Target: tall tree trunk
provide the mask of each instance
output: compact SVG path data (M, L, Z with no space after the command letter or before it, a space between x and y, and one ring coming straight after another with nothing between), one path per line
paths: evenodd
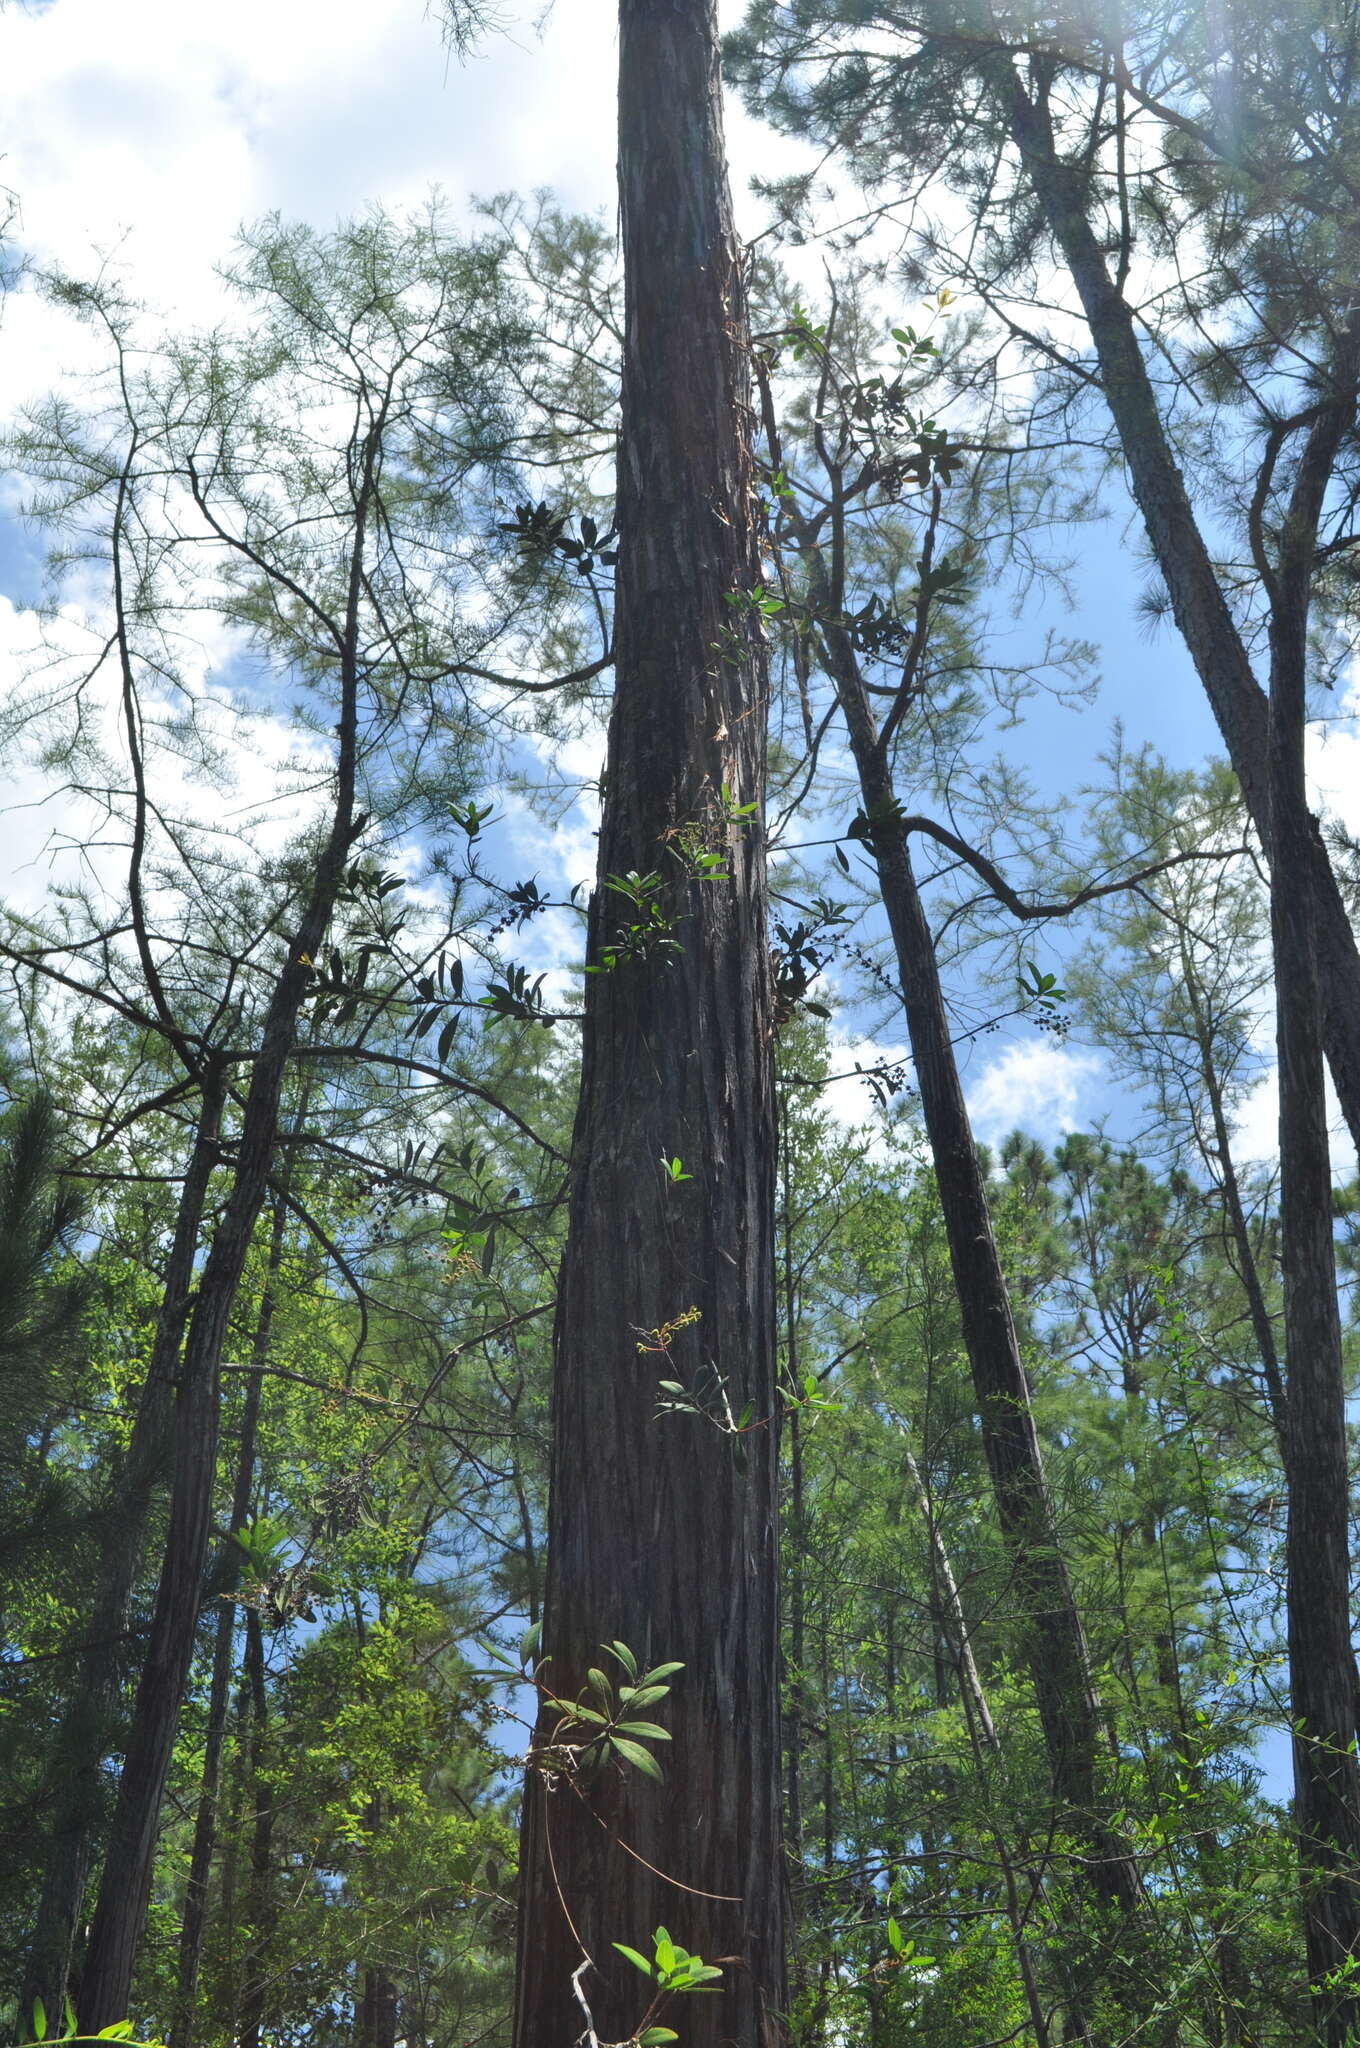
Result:
M222 1756L225 1740L236 1628L234 1603L224 1595L217 1615L200 1794L182 1920L175 2008L168 2036L169 2048L192 2048L197 1981L207 1916L207 1891L216 1839ZM257 1431L286 1227L286 1208L280 1198L275 1205L267 1272L253 1344L243 1412L229 1528L233 1535L247 1524L254 1477ZM236 1572L225 1593L234 1591Z
M1134 1857L1102 1815L1101 1764L1109 1753L1083 1629L1058 1537L1006 1283L994 1237L986 1189L954 1055L931 935L902 831L886 823L875 829L872 844L898 975L998 1517L1013 1564L1027 1660L1033 1681L1054 1793L1091 1848L1091 1878L1100 1897L1128 1912L1137 1904L1139 1886ZM809 552L812 607L820 622L826 661L845 717L866 816L887 822L897 808L892 772L880 746L869 699L819 551Z
M1271 798L1274 838L1271 893L1280 1099L1280 1199L1288 1407L1287 1609L1295 1795L1309 1975L1320 2036L1332 2048L1360 2037L1360 1993L1347 1971L1360 1961L1360 1769L1356 1757L1355 1674L1350 1615L1349 1499L1343 1355L1337 1292L1316 937L1308 894L1299 884L1316 828L1307 806L1304 756L1308 625L1318 524L1339 443L1354 418L1360 354L1360 310L1353 308L1337 354L1333 395L1320 405L1301 455L1281 528L1271 615Z
M1128 302L1116 287L1087 209L1088 186L1082 170L1059 159L1045 99L1030 99L1005 57L1000 57L992 72L1024 168L1078 293L1100 368L1100 385L1118 434L1133 491L1181 634L1208 698L1257 833L1273 864L1269 708L1218 580L1165 431ZM1287 881L1312 921L1324 1050L1352 1138L1360 1151L1360 950L1319 831L1304 807L1304 819L1289 848Z
M63 1784L52 1825L37 1918L20 1996L20 2014L28 2016L40 1998L53 2024L63 2011L93 1843L103 1808L103 1764L119 1690L130 1601L140 1563L152 1501L165 1467L169 1420L208 1188L217 1159L224 1090L220 1074L205 1081L199 1121L181 1192L151 1354L116 1493L117 1512L109 1518L79 1677L67 1700L56 1744Z
M574 1701L603 1643L620 1638L645 1660L683 1662L665 1710L664 1785L611 1764L552 1792L531 1768L525 1790L515 2033L517 2048L566 2048L586 2025L574 1976L602 2041L627 2039L648 2001L647 1984L611 1947L619 1939L649 1954L655 1927L724 1969L720 1995L688 1999L668 2017L691 2048L774 2043L784 2002L776 1512L776 1405L773 1226L776 1158L762 810L767 689L763 635L750 608L727 601L758 586L743 290L724 165L714 0L623 0L620 17L619 167L626 296L618 500L616 676L597 887L590 914L581 1096L573 1143L571 1204L556 1327L548 1581L543 1639L553 1691ZM609 878L653 873L665 944L626 935L639 916ZM683 1380L702 1412L656 1421L658 1376ZM664 1325L698 1311L663 1354ZM749 1407L755 1426L738 1438L726 1422Z

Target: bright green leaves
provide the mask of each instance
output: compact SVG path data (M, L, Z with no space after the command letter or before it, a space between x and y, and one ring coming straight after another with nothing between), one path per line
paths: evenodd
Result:
M136 2042L136 2048L164 2048L159 2041L137 2041L132 2021L127 2019L107 2025L94 2034L78 2033L75 2013L69 1997L65 2002L63 2026L55 2033L49 2034L49 2021L44 2001L37 1997L32 2007L32 2042L20 2044L20 2048L34 2048L49 2041L71 2044L95 2041Z
M561 1717L548 1743L530 1752L528 1765L548 1773L569 1770L577 1775L592 1773L611 1761L658 1783L662 1777L660 1765L648 1745L672 1740L668 1731L654 1720L637 1717L668 1698L671 1678L685 1667L674 1660L640 1672L636 1656L625 1643L618 1641L600 1647L620 1668L624 1678L616 1681L601 1667L588 1667L583 1688L574 1702L567 1702L543 1686L544 1697ZM510 1665L509 1656L487 1645L499 1663Z
M899 1924L891 1915L886 1924L887 1939L897 1965L904 1968L917 1969L933 1967L935 1960L933 1956L916 1952L914 1939L904 1936Z
M675 1943L665 1927L658 1927L653 1936L654 1959L649 1961L635 1949L621 1942L613 1942L613 1947L667 1995L715 1990L722 1976L722 1969L708 1964ZM633 2037L638 2041L672 2039L677 2037L667 2030L653 2029Z
M657 955L682 950L673 933L678 919L663 909L660 900L664 882L658 871L607 875L604 889L621 899L626 907L612 937L601 946L599 963L586 966L588 973L610 972L629 961L648 961Z
M1040 1029L1051 1031L1061 1037L1067 1029L1067 1021L1061 1006L1067 1001L1067 990L1058 984L1056 975L1040 970L1033 961L1025 961L1018 979L1019 988L1023 1006L1029 1010Z

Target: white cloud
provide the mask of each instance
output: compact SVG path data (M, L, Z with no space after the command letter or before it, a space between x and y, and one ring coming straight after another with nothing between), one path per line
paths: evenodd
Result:
M1307 768L1311 801L1353 833L1360 834L1360 660L1359 656L1333 715L1324 725L1311 725L1307 738Z
M1048 1143L1089 1121L1104 1064L1098 1054L1065 1046L1052 1037L1012 1043L988 1065L968 1089L968 1106L977 1138L993 1146L1018 1127Z
M479 53L461 64L441 45L437 5L404 0L248 0L216 9L166 0L54 0L45 9L0 11L0 74L8 81L2 181L20 197L22 241L42 259L88 275L101 252L116 256L133 292L178 321L211 319L223 303L214 267L228 255L237 226L274 209L324 228L377 202L396 208L418 204L436 187L461 209L472 195L551 187L564 205L614 214L616 39L614 9L598 0L556 0L536 34L531 7L507 34L489 34ZM13 402L48 386L56 364L71 366L71 323L31 302L13 307L0 343L0 386ZM728 123L733 182L740 213L749 176L804 159L803 148L771 136L730 102Z
M1258 1079L1241 1104L1234 1125L1234 1150L1239 1165L1273 1163L1279 1156L1279 1115L1278 1070L1273 1066ZM1356 1171L1356 1155L1329 1073L1325 1080L1332 1174L1338 1182L1347 1179Z
M849 1036L833 1030L829 1035L828 1050L834 1077L821 1091L821 1103L832 1119L846 1130L872 1129L881 1123L873 1093L854 1068L905 1067L909 1085L915 1082L909 1050L905 1045Z

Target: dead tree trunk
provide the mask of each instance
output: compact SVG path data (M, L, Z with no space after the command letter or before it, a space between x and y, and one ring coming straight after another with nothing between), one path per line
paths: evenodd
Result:
M725 174L714 0L623 0L620 25L620 194L626 289L623 408L618 460L617 672L597 884L590 915L581 1097L573 1142L571 1207L556 1326L548 1581L543 1642L553 1691L574 1701L603 1644L621 1638L644 1660L683 1662L665 1709L664 1785L613 1764L548 1785L532 1768L526 1777L515 2031L518 2048L575 2043L588 2024L573 1976L601 2041L627 2039L640 2022L649 1988L611 1946L621 1940L649 1955L657 1926L724 1971L720 1996L690 1998L665 2014L692 2048L773 2043L784 2003L775 1484L774 1118L762 807L767 689L763 635L744 597L758 586L743 289ZM689 1388L693 1411L657 1421L659 1376ZM634 874L648 883L631 897L610 882ZM729 1422L749 1408L752 1426L739 1436Z

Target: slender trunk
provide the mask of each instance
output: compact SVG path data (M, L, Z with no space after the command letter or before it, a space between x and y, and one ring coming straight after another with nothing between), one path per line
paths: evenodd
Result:
M169 2048L192 2048L196 1991L207 1913L207 1891L215 1845L221 1766L227 1722L235 1631L235 1608L229 1596L235 1585L235 1574L226 1590L217 1614L201 1787L182 1921L175 2009L168 2037ZM285 1235L286 1211L282 1200L275 1205L267 1273L253 1345L243 1413L229 1528L233 1534L246 1526L254 1477L257 1429Z
M787 1552L796 1561L787 1576L788 1640L786 1733L786 1817L787 1847L795 1865L801 1861L803 1837L801 1763L804 1733L805 1565L807 1556L801 1415L796 1405L787 1414L787 1436L789 1459L789 1522ZM790 1386L799 1388L798 1297L793 1254L793 1194L788 1123L784 1117L782 1139L782 1267L787 1375Z
M95 2031L126 2016L136 1955L144 1925L160 1809L196 1638L202 1579L211 1526L218 1429L220 1363L232 1311L277 1147L281 1091L312 969L310 961L321 949L350 847L354 812L358 694L358 602L363 567L364 509L371 500L377 449L371 440L365 451L360 512L351 556L350 604L341 662L341 698L335 808L308 899L270 999L244 1105L231 1190L202 1273L177 1389L174 1428L174 1480L169 1527L147 1653L142 1669L77 2009L83 2031Z
M986 1189L952 1047L932 938L902 832L888 828L875 831L873 848L898 967L900 985L1000 1527L1012 1559L1028 1664L1033 1679L1054 1793L1091 1848L1091 1877L1100 1898L1130 1912L1139 1898L1136 1866L1127 1846L1102 1817L1101 1760L1108 1752L1083 1629L1059 1543L1004 1274L994 1238ZM867 817L887 820L894 812L895 792L853 649L836 613L819 554L812 555L813 608L821 619L827 663L844 713Z
M379 1971L368 1969L364 1973L363 1993L357 2017L357 2035L360 2048L395 2048L398 2013L395 1985Z
M244 1672L251 1698L250 1749L251 1852L247 1939L240 2010L240 2048L261 2048L266 1999L267 1967L274 1926L272 1857L275 1805L267 1758L268 1718L263 1632L258 1610L247 1610Z
M217 1159L223 1090L219 1076L206 1080L199 1122L181 1193L151 1355L117 1489L117 1514L110 1515L89 1622L89 1646L82 1657L80 1679L67 1700L55 1748L62 1768L62 1789L52 1826L37 1919L20 1997L20 2013L28 2016L39 1998L50 2017L63 2013L94 1838L103 1812L103 1766L120 1689L129 1606L140 1563L154 1493L165 1467L172 1394L186 1322L208 1188Z
M1268 1410L1283 1454L1287 1453L1287 1403L1273 1324L1265 1298L1235 1165L1223 1091L1214 1058L1213 1035L1187 949L1181 944L1182 981L1190 1005L1200 1063L1214 1134L1212 1170L1218 1179L1238 1274L1245 1294L1264 1381Z
M1022 163L1077 290L1099 364L1101 387L1116 428L1135 497L1181 633L1211 705L1254 826L1273 864L1275 854L1271 799L1269 710L1216 574L1163 424L1129 306L1113 281L1087 209L1088 184L1082 170L1059 159L1044 99L1031 100L1005 58L994 72ZM1322 1041L1351 1137L1360 1150L1360 951L1319 830L1304 807L1299 831L1291 836L1286 883L1313 928Z
M1271 897L1280 1100L1280 1204L1288 1392L1287 1610L1295 1795L1309 1975L1320 2036L1332 2048L1360 2037L1360 1996L1349 1970L1360 1958L1360 1769L1356 1758L1355 1671L1350 1619L1349 1497L1343 1352L1337 1294L1319 984L1311 906L1299 881L1316 826L1307 809L1305 762L1307 635L1317 528L1338 446L1354 415L1356 376L1360 361L1360 313L1353 308L1336 363L1336 395L1320 409L1301 456L1280 534L1278 571L1271 618L1271 798L1274 838Z
M767 691L763 634L741 596L758 586L743 289L724 168L714 0L623 0L620 19L619 165L626 301L618 496L616 675L597 885L590 916L581 1095L573 1143L572 1194L555 1335L554 1422L544 1640L553 1690L574 1701L602 1644L620 1638L643 1659L683 1662L665 1711L664 1784L612 1765L552 1793L532 1768L525 1787L515 2038L518 2048L551 2048L582 2036L585 1999L601 2040L627 2039L647 2002L646 1985L611 1947L619 1939L648 1953L656 1926L724 1969L720 1995L684 2001L686 2048L774 2043L784 1996L776 1500L777 1443L773 1223L776 1162L762 806ZM682 1380L701 1412L656 1421L658 1377ZM651 877L660 927L609 884L631 872ZM727 1420L749 1407L755 1426L736 1436ZM666 1345L663 1326L699 1311ZM683 1161L684 1182L663 1171L662 1157Z
M981 1770L984 1757L999 1758L1001 1745L975 1659L966 1618L951 1561L920 1471L909 1445L903 1445L905 1467L928 1533L934 1585L943 1625L942 1630L954 1664L972 1747ZM1007 1914L1036 2048L1051 2048L1051 2036L1027 1932L1014 1859L999 1830L992 1827L992 1836L1003 1876L1007 1902Z

